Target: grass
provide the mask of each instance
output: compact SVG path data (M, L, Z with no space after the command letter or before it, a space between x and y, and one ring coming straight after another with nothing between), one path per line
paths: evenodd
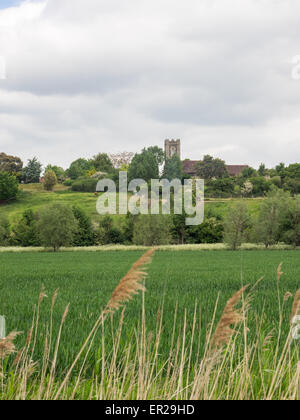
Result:
M72 371L70 387L63 398L88 398L90 391L93 398L155 398L210 398L229 397L268 398L268 394L273 398L290 397L289 385L297 373L298 347L296 342L289 341L290 317L293 299L284 302L283 297L289 292L294 295L299 288L300 268L298 251L275 250L270 252L260 250L235 252L227 251L211 252L158 250L149 268L145 295L137 296L127 304L125 313L117 312L93 338L79 382L74 395L74 381L79 377L82 360ZM35 304L43 284L48 298L44 298L40 305L36 344L33 357L38 372L43 363L45 351L45 337L53 325L53 344L60 334L61 318L68 306L68 313L63 325L55 371L55 383L59 386L65 375L120 280L144 251L137 249L125 251L40 253L34 252L0 254L1 275L0 280L0 314L6 315L8 331L23 331L24 335L15 338L17 349L21 348L31 327ZM197 370L207 355L207 336L211 323L215 329L227 302L244 285L248 284L252 286L263 276L263 280L257 285L247 318L247 324L242 325L241 334L234 336L229 353L223 354L218 369L225 369L217 383L215 388L208 384L206 389L191 391L198 380ZM122 389L121 383L125 369L132 363L137 363L136 369L145 369L144 374L138 370L137 375L147 376L146 387L142 387L141 378L131 377ZM249 389L243 388L230 380L230 372L246 382L245 374L253 376ZM53 312L53 321L49 320L53 296L59 287L59 291ZM109 383L109 369L113 369L114 383L114 396ZM277 283L277 267L282 260L283 274ZM103 384L96 384L102 395L96 393L94 381L100 378ZM274 388L272 372L276 372L276 382L281 385ZM155 366L154 376L149 377L151 370L149 366ZM217 371L213 369L211 380L216 380ZM11 370L9 362L4 369ZM245 364L246 351L249 365ZM190 386L184 391L186 385L191 382ZM280 308L277 302L280 295Z
M0 209L1 213L7 215L12 224L16 223L26 209L32 209L33 211L37 211L47 204L51 204L54 202L58 202L70 205L78 205L84 209L94 222L98 221L100 217L96 210L96 205L97 197L92 193L85 193L73 192L62 185L57 185L53 192L44 191L42 184L29 184L27 185L20 185L21 191L17 200L1 205ZM224 199L211 199L205 203L205 208L206 214L212 214L215 216L224 217L229 206L236 200ZM251 214L255 214L258 210L261 199L247 199L246 201ZM123 216L114 216L116 224L119 224Z

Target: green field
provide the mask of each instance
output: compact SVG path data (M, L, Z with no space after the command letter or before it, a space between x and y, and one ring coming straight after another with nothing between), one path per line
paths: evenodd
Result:
M21 186L21 190L18 199L6 204L0 205L0 210L1 214L7 215L11 223L14 224L20 219L23 212L28 209L32 209L34 212L40 210L43 206L57 202L70 205L70 206L77 205L83 208L93 221L97 222L100 217L96 210L96 205L97 197L92 193L85 193L73 192L61 185L56 186L54 192L47 192L43 190L42 184L29 184ZM211 199L205 203L205 210L206 214L212 213L215 216L219 216L223 218L232 202L238 200L222 199ZM255 214L258 210L261 199L244 199L247 203L251 214ZM120 216L115 216L115 221L117 225L119 222Z
M163 307L163 331L160 352L161 361L165 360L168 356L176 306L178 313L178 329L182 323L186 312L187 320L187 337L191 334L194 311L196 302L198 306L199 326L196 330L196 343L198 336L204 341L206 328L211 320L218 294L220 295L216 318L219 318L227 301L241 286L249 283L253 285L259 278L264 277L257 287L255 297L251 304L249 320L250 336L255 336L256 331L255 314L261 314L264 307L265 313L263 330L267 332L277 328L279 319L276 284L276 269L282 261L284 274L280 281L280 291L282 299L287 291L294 294L300 285L300 260L298 251L242 251L238 252L224 251L207 252L203 251L158 251L153 259L146 282L145 307L148 332L155 331L158 310ZM49 297L43 301L41 308L40 335L49 321L51 298L55 290L59 287L59 294L54 313L54 322L56 334L64 308L70 303L70 310L64 326L58 361L58 370L62 372L73 359L115 287L134 261L142 255L142 251L90 252L79 252L43 253L36 252L18 253L0 253L0 313L6 317L8 330L24 331L25 335L17 340L19 346L24 342L26 334L30 328L34 308L43 284ZM122 335L122 343L126 343L134 337L135 330L139 328L142 308L142 298L139 294L126 306L125 319ZM289 317L292 301L285 303L283 311L283 330L286 335L289 330ZM96 339L89 360L91 366L95 363L101 341ZM42 338L38 341L36 358L42 358L44 342ZM111 342L111 334L108 322L106 338L108 348ZM114 316L114 322L117 327L120 313Z

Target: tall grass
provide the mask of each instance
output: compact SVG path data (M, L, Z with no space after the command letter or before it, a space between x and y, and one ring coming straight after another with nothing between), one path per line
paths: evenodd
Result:
M148 250L132 267L120 282L83 343L80 350L70 366L66 366L63 375L57 373L57 363L61 339L68 314L68 306L62 314L60 326L55 338L53 332L53 318L58 291L53 294L48 326L41 332L39 324L40 308L46 295L45 290L41 291L35 310L31 328L28 333L23 347L15 353L14 340L18 333L12 332L4 339L0 340L0 399L72 400L77 399L93 400L106 399L114 400L131 399L144 400L149 399L184 400L213 399L231 400L266 399L295 400L300 398L300 376L299 343L292 339L292 331L283 338L282 319L269 331L264 329L265 312L256 315L256 331L250 337L248 323L249 315L252 310L251 302L255 299L255 287L244 286L229 299L220 318L215 319L219 302L217 295L215 309L210 323L206 328L205 343L200 342L202 335L195 332L203 327L201 320L201 309L195 303L193 320L189 326L186 315L180 323L175 308L173 327L171 331L164 330L164 306L157 311L155 329L149 330L144 306L146 267L151 261L155 250ZM134 336L122 341L122 331L126 318L126 302L139 291L142 295L142 310L137 316L139 320ZM159 351L164 334L172 335L168 357L163 357ZM281 296L279 286L281 271L280 265L277 274L278 306L279 312L292 294ZM87 361L91 359L91 348L98 342L98 349L94 362L92 374L88 374ZM300 312L299 290L294 297L291 319ZM44 350L42 359L36 358L36 340L44 340ZM108 330L112 331L112 345L107 349L105 339ZM120 322L115 326L114 312L122 310Z

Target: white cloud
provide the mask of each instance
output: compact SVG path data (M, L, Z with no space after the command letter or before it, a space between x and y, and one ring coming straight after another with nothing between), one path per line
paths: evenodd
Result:
M19 155L25 159L37 155L46 164L50 162L66 166L79 156L90 156L98 151L137 150L151 144L162 144L166 137L182 138L184 157L199 159L205 153L212 153L225 159L230 163L249 163L256 166L262 161L272 166L282 160L294 162L300 152L299 129L300 82L291 78L291 58L300 53L299 1L292 0L189 0L188 4L178 0L163 0L156 2L141 0L53 0L33 2L29 0L17 7L0 11L0 55L5 56L7 63L7 80L0 82L0 149L8 153Z

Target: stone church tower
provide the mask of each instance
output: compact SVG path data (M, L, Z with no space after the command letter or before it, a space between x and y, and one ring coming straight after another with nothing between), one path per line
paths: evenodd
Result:
M180 159L181 157L181 144L180 139L176 140L171 140L167 139L166 141L165 139L165 154L167 159L169 159L175 154L177 154Z

